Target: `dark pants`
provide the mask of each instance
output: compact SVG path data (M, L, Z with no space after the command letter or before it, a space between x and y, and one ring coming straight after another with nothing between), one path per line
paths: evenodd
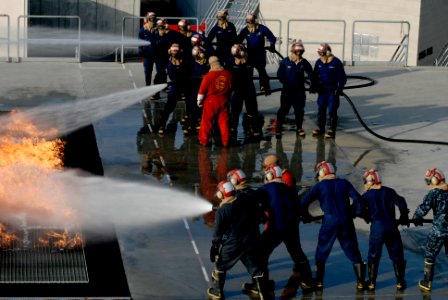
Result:
M265 89L270 90L269 77L266 70L266 51L263 49L257 49L255 50L249 50L248 53L248 61L257 71L259 75L259 81L260 87L265 87Z
M238 261L241 261L246 268L249 274L253 277L262 274L262 270L260 262L260 257L258 253L258 247L252 245L248 245L241 247L236 248L231 246L229 248L225 243L222 247L220 255L218 260L215 266L218 271L227 271L231 269Z
M342 218L325 215L319 232L318 243L316 251L316 264L325 264L331 251L333 245L336 239L338 239L342 249L349 260L354 264L362 262L362 258L359 249L354 225L353 221L350 217Z
M168 58L164 57L159 57L155 59L156 70L156 74L154 80L154 84L158 84L167 83L167 74Z
M318 97L317 101L318 107L318 125L321 131L325 131L327 121L326 123L327 112L328 110L329 120L329 125L331 130L336 131L338 117L337 113L340 103L339 95L335 95L335 89L327 90L320 91Z
M182 93L185 93L186 89L186 87L173 83L172 84L168 93L167 101L164 108L162 112L161 111L160 127L165 127L168 120L169 116L174 110L176 106L178 101L180 100Z
M397 227L393 225L385 227L381 221L376 222L372 222L370 233L369 242L368 262L372 264L378 264L381 258L382 254L382 248L384 243L388 251L389 256L392 261L394 265L398 265L404 261L404 253L403 246L400 234Z
M247 114L252 117L256 118L258 115L258 107L255 90L252 85L252 88L248 88L247 90L235 90L231 98L231 127L235 130L237 129L239 122L239 118L241 111L242 113L243 104L245 104Z
M145 76L145 80L146 86L147 86L151 85L153 68L155 63L154 56L148 56L143 58L143 64Z
M295 118L297 129L301 129L302 127L304 115L304 110L306 99L306 95L304 90L298 90L287 87L283 87L280 98L280 107L277 113L277 127L280 131L282 123L284 123L286 116L289 112L291 107L294 107Z
M437 255L438 255L441 250L441 249L444 244L446 236L438 236L432 231L431 231L428 236L425 249L425 253L424 257L426 262L431 263L435 263Z

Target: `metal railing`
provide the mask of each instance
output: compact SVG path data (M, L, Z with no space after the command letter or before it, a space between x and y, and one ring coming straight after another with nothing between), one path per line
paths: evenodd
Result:
M77 46L75 50L75 58L74 56L76 62L81 62L81 18L78 16L67 16L45 15L22 15L17 17L17 60L18 62L24 59L26 54L26 49L23 57L20 56L21 40L23 41L23 47L25 50L25 42L39 41L39 39L31 39L27 36L27 32L25 32L25 29L28 29L25 25L23 29L24 30L23 35L26 36L22 40L20 35L21 31L20 23L21 19L30 19L34 18L45 19L74 19L78 21L77 38L75 39L70 39L64 38L65 41L69 40L74 41ZM45 43L51 42L58 45L58 42L61 42L61 39L50 38L52 39L45 39ZM32 59L27 56L26 60L40 60L38 59ZM52 58L52 60L68 60L66 59L60 59ZM46 57L45 60L49 60Z
M216 22L216 15L217 11L221 10L226 8L230 1L228 0L215 0L210 6L202 22L206 24L206 29L205 34L206 32L207 36L210 29Z
M141 20L145 18L143 17L123 17L122 26L122 43L120 49L121 50L120 57L120 62L124 64L124 49L138 49L138 46L132 47L125 47L124 43L126 26L126 21L129 20L137 20L135 19ZM184 19L190 21L191 24L195 24L199 29L199 19L196 17L168 17L162 16L158 18L162 18L168 20L179 20ZM118 49L119 48L115 49L115 61L117 61L117 57L118 55L117 53Z
M286 39L287 37L286 48L286 57L288 54L288 50L292 40L293 40L290 33L291 23L295 23L299 22L310 23L315 22L324 23L328 23L339 24L342 28L342 36L341 40L324 41L331 45L338 45L342 47L342 53L341 58L344 59L345 55L346 33L345 35L346 29L346 24L345 20L318 19L289 19L287 25L287 34ZM309 45L319 45L323 42L322 40L318 41L310 41L301 41Z
M0 44L3 44L3 41L6 45L6 57L2 57L5 61L9 62L11 61L10 54L10 16L6 14L0 14L0 18L6 18L7 20L7 31L6 38L0 38Z
M400 42L396 43L392 43L380 42L375 43L375 47L386 46L397 46L397 48L392 55L391 59L384 59L383 62L396 63L402 64L406 66L408 62L409 40L410 27L410 23L406 21L391 21L369 20L354 20L352 27L352 48L351 61L353 66L356 62L354 52L355 54L355 46L362 47L362 42L355 43L356 25L361 23L384 24L390 24L388 25L396 24L400 24L401 26L406 25L406 31L403 36ZM384 35L384 30L380 32ZM356 61L360 63L360 59Z
M434 66L448 67L448 42L442 49L434 61Z

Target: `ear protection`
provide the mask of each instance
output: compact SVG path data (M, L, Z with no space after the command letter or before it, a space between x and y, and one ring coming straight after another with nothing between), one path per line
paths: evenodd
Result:
M157 24L157 27L162 29L166 29L168 28L168 24L166 20L167 19L162 19L164 18L160 19L159 19L156 24Z
M425 175L425 181L427 184L428 185L437 185L442 182L445 182L445 177L444 173L440 170L436 168L432 168L428 170Z
M153 12L147 12L146 17L145 15L145 20L148 21L154 21L155 17L156 19L156 14Z
M296 42L291 45L291 52L296 53L294 54L300 55L304 53L305 51L305 49L302 43Z
M192 56L196 58L197 57L202 59L206 57L205 53L205 49L201 48L203 47L198 46L194 46L192 49Z
M173 44L172 44L168 51L168 54L172 55L170 56L175 56L179 54L180 52L180 48L179 44L175 43Z
M216 197L221 200L227 197L233 196L235 193L235 188L230 182L222 181L217 185L217 188Z
M330 174L334 174L335 172L334 166L330 163L325 161L322 161L316 165L316 176L318 177L322 177Z
M178 26L179 30L188 30L188 31L190 30L190 26L188 21L184 19L183 19L178 22Z
M248 14L246 17L246 23L251 24L256 24L257 22L257 16L254 14Z
M193 46L200 45L202 40L201 36L199 34L195 34L193 35L192 35L191 39L191 43Z
M235 186L246 181L246 174L240 169L236 169L229 171L227 174L227 180Z
M239 58L241 58L245 56L246 54L246 48L241 44L234 44L231 49L231 54L236 57Z
M267 182L269 182L277 178L281 178L282 176L282 168L281 170L280 166L277 165L275 166L269 166L264 169L265 174L265 178Z
M372 185L376 185L381 184L381 178L379 173L374 169L370 169L363 174L364 184L366 184L368 183Z
M326 56L330 55L332 50L331 51L331 47L326 43L322 43L321 45L320 43L320 47L317 50L317 52L321 55L326 55Z

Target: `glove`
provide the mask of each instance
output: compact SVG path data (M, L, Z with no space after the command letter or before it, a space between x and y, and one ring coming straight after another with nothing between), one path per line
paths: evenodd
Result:
M276 49L275 48L275 44L270 44L269 49L268 47L268 51L272 52L270 53L275 53Z
M212 244L210 251L210 261L213 263L217 261L219 257L219 246L218 246L214 244Z
M301 220L304 224L309 223L311 223L313 218L311 215L307 210L306 212L304 212L301 216Z
M407 214L404 214L400 215L400 217L398 221L400 225L409 227L410 226L410 222L409 218Z
M341 96L343 92L343 89L341 88L337 88L335 91L335 95L337 96Z
M204 96L205 95L199 94L198 93L197 100L197 105L198 107L202 107L203 106Z
M423 219L421 218L417 218L412 220L415 226L423 226Z

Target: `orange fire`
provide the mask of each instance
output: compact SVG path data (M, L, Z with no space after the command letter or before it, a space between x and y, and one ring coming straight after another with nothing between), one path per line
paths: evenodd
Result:
M16 234L14 233L8 233L5 225L4 225L0 223L0 248L12 248L12 246L13 242L17 240L18 238Z
M8 121L0 133L0 179L0 220L4 222L14 222L22 225L25 219L26 225L52 225L50 224L39 224L46 222L55 222L59 220L70 222L75 221L76 215L73 209L64 201L67 197L63 184L54 179L53 173L63 171L63 155L64 143L61 139L47 140L42 136L49 136L40 131L38 127L23 119L19 113L14 112L9 115ZM51 135L56 136L56 129L51 129Z
M43 237L39 237L38 242L39 246L55 248L60 249L72 249L83 246L84 242L79 232L73 234L69 234L67 230L62 231L64 232L50 231L45 232Z

